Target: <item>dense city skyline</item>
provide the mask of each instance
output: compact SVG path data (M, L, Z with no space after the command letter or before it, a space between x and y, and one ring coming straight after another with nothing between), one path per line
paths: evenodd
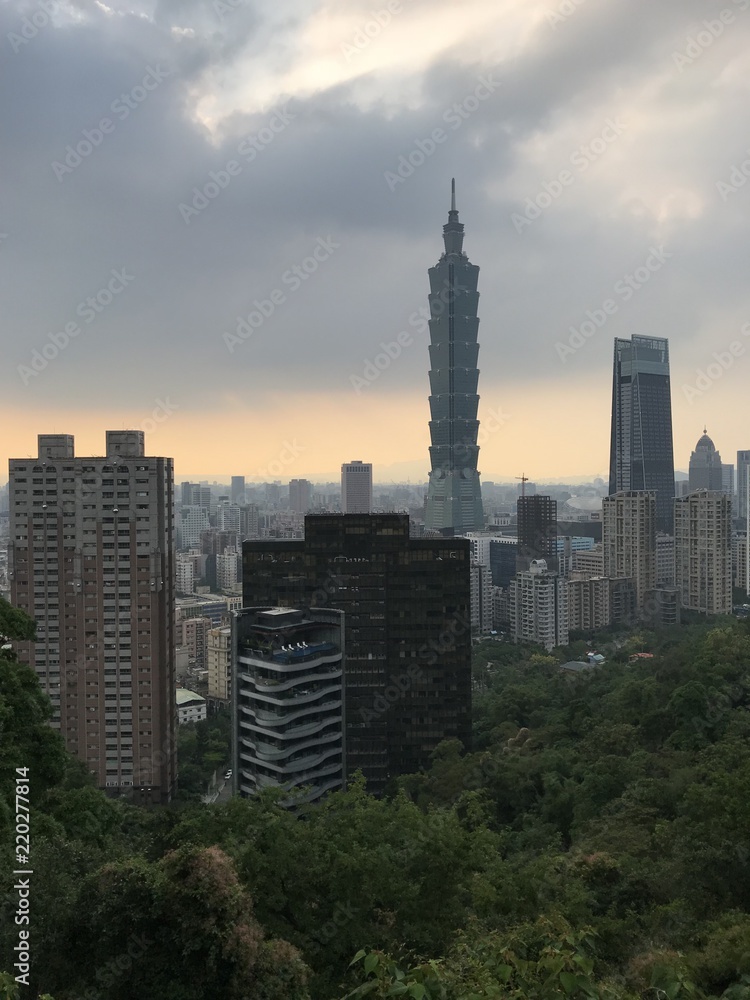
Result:
M0 248L4 261L2 337L8 346L0 414L5 429L0 460L33 454L37 432L71 433L89 455L106 427L144 428L151 453L173 457L178 478L243 473L257 478L295 440L302 450L280 478L334 473L342 461L360 453L388 478L424 479L428 470L426 268L435 258L450 176L456 176L472 257L482 263L481 469L482 478L607 475L611 341L636 334L670 339L676 464L683 469L704 422L726 459L747 445L733 419L744 402L750 310L744 272L742 217L748 168L742 64L750 29L745 0L729 1L721 14L702 0L628 4L468 3L457 20L453 6L392 3L376 21L369 5L286 7L283 16L268 6L150 2L43 9L14 0L0 11L7 56L0 71L10 101L1 112L7 143L7 181L13 190L0 218ZM263 427L247 437L238 457L235 429ZM577 432L585 409L586 437Z

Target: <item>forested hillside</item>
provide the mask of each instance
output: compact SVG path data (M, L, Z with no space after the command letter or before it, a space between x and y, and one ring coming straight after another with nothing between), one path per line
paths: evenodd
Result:
M475 647L475 746L472 754L450 741L439 747L429 773L400 778L385 801L374 800L361 782L296 817L279 808L274 795L212 807L189 801L150 813L103 797L45 724L49 709L32 673L6 655L0 664L0 818L3 880L0 967L12 974L17 933L12 844L15 768L29 766L31 796L31 981L19 997L49 993L57 1000L334 1000L348 997L477 998L609 998L750 1000L750 636L746 624L729 621L633 637L608 647L604 666L572 676L560 671L560 662L582 655L580 646L549 656L492 641ZM0 634L24 627L6 615ZM14 996L11 975L0 995ZM656 654L630 662L632 652Z

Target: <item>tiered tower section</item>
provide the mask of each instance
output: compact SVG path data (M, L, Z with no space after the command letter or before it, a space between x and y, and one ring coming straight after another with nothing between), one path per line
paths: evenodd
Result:
M484 523L478 465L478 340L478 281L479 267L470 263L463 249L464 226L459 221L455 201L455 184L453 180L449 221L443 228L444 252L435 266L429 269L430 293L430 401L431 468L425 518L426 527L447 537L483 529Z

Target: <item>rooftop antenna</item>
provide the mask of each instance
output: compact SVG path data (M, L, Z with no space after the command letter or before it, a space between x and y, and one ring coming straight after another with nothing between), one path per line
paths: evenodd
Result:
M451 211L454 212L456 211L455 194L455 178L452 178L451 185Z

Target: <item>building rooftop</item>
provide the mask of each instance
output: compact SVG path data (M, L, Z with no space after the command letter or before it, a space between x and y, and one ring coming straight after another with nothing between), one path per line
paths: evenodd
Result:
M175 692L175 698L178 707L186 707L192 704L198 705L203 703L207 700L197 693L184 688L177 688Z

